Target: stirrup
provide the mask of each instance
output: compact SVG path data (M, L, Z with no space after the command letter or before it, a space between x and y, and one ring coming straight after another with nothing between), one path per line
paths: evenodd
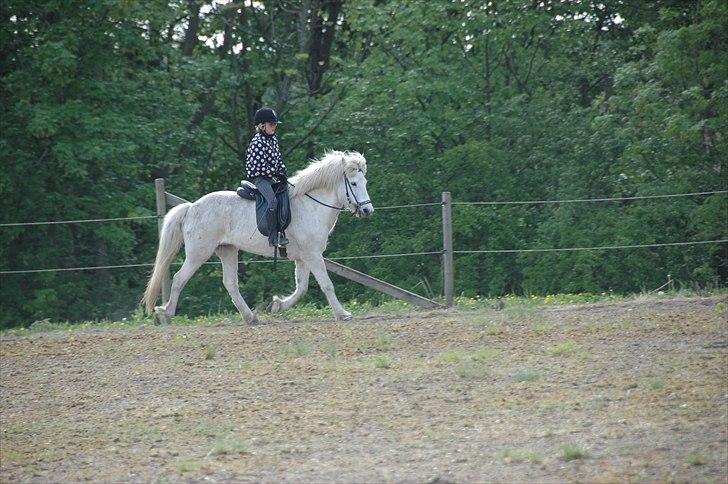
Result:
M279 248L284 248L288 245L289 241L285 236L283 233L279 232L276 237L274 245Z

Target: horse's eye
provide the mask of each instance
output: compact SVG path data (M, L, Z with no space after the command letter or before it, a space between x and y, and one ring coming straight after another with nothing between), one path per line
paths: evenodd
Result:
M353 186L357 186L357 183L356 182L352 182L351 185Z

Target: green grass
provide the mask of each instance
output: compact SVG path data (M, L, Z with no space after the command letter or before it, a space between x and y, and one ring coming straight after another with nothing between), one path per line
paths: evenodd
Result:
M574 341L569 340L563 343L547 348L548 353L554 356L566 356L574 354L576 352L577 346Z
M226 440L217 441L209 453L209 455L222 455L245 454L250 453L250 445L245 441L237 439L224 439Z
M705 456L698 454L691 454L687 456L686 461L689 464L695 466L705 465L707 463L707 459Z
M484 362L489 361L493 359L498 355L498 351L488 348L484 348L479 350L475 351L469 355L470 359L475 362Z
M657 391L663 389L667 386L667 380L664 378L658 377L660 378L653 378L647 379L643 381L642 386L647 389L654 391Z
M489 369L480 365L475 365L471 363L459 364L455 369L455 374L459 377L465 380L479 380L486 379L490 374Z
M536 381L540 379L540 375L538 373L532 372L523 372L516 374L514 377L514 381L519 382L529 382Z
M466 358L466 354L461 351L448 351L450 352L441 353L439 357L439 361L446 364L453 363L458 363Z
M374 346L377 351L382 352L387 352L391 350L393 346L392 340L391 336L383 333L377 334Z
M550 332L552 328L538 321L537 307L572 304L585 304L596 302L625 301L659 296L642 294L618 295L611 293L583 293L581 294L561 294L541 296L523 296L509 295L494 299L477 296L471 297L455 297L455 308L463 311L484 310L499 314L503 322L510 320L533 322L538 332ZM20 322L17 327L0 329L0 333L19 336L37 333L85 331L90 330L127 330L143 326L150 326L154 324L153 318L144 314L142 308L138 307L125 318L118 320L103 319L81 322L62 322L43 319L32 322ZM350 301L343 305L356 316L411 313L417 307L396 299L386 299L378 303ZM178 315L173 318L173 326L209 326L233 324L243 324L239 314L233 310L198 316ZM331 320L332 316L330 307L311 302L296 305L288 311L271 316L275 319L287 320L292 319L315 322L322 319ZM728 288L718 288L707 294L703 291L696 293L687 290L669 291L658 297L663 300L673 297L684 297L728 294ZM488 334L492 336L501 334L505 331L501 324L490 321L487 325ZM727 310L725 302L718 302L714 310L719 314L725 314Z
M201 463L187 459L184 459L179 461L174 464L175 469L180 473L184 474L185 473L199 471L202 467Z
M587 450L577 446L570 445L566 445L561 448L560 454L560 458L565 461L570 461L574 460L587 458L588 454Z
M313 344L307 339L302 339L284 347L282 351L284 354L295 358L308 356L312 354L314 350Z
M535 453L528 451L509 449L505 449L501 454L502 459L506 463L521 463L526 462L534 464L540 464L542 461L542 457Z
M379 356L375 356L373 360L374 366L376 368L388 369L391 368L392 364L391 360L387 357L382 355L377 355Z
M553 325L546 323L539 323L541 324L536 324L533 328L536 333L543 334L547 334L552 333L554 329Z
M332 342L328 342L323 346L323 350L329 360L335 360L337 356L338 351L337 349L337 345L335 342L331 341Z

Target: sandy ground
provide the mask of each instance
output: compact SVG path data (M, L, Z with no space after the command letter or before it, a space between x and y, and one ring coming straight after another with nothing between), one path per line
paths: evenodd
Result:
M131 329L0 337L0 482L140 481L391 482L574 481L728 481L728 328L725 297L630 301L562 307L449 310L377 316L344 323L266 319L267 324L250 328L234 322L211 327L147 326Z

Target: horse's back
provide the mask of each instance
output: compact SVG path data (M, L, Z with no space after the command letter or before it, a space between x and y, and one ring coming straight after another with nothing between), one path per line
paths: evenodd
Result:
M189 208L185 225L186 231L201 232L223 235L223 232L230 231L232 222L245 218L255 211L253 202L245 200L232 191L215 191L207 194L195 201Z

